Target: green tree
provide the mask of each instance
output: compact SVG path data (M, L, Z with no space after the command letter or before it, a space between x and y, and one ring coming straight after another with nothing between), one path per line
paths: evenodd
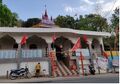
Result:
M117 8L114 10L114 14L112 14L111 24L112 22L111 27L113 30L114 30L119 23L119 8Z
M5 26L14 27L12 26L17 26L18 18L18 17L16 13L12 13L11 10L7 8L7 6L2 4L2 0L0 0L0 26L4 27Z
M59 15L55 20L55 24L61 27L72 28L74 28L75 22L74 18L70 16L66 15L67 16L61 16Z
M23 22L22 26L25 27L32 27L32 26L37 24L40 23L41 19L37 18L31 18L27 19L27 21Z
M2 0L0 0L0 4L2 4Z
M102 16L94 14L90 14L88 15L83 16L85 17L81 16L80 16L78 21L77 22L76 28L81 30L85 30L96 31L107 31L108 25L106 18L103 18Z
M112 37L104 38L104 45L109 47L110 50L119 50L119 32L117 31L116 33L115 31L119 29L119 24L118 26L119 22L119 10L117 7L114 11L114 13L112 15L110 27L111 30L109 32L113 33L114 31L115 33L115 35L110 36ZM106 47L105 48L106 50Z

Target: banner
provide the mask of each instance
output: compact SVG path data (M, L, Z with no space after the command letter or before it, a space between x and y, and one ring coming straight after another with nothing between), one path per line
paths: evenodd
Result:
M28 36L24 35L21 40L21 45L24 45L26 43L27 37Z
M80 48L81 48L80 36L77 40L77 41L71 50L71 51L75 51Z
M77 49L76 52L76 56L80 56L80 52L82 52L83 56L90 56L89 50L87 49Z
M108 67L108 59L102 57L98 57L97 59L97 63L100 68L106 70Z

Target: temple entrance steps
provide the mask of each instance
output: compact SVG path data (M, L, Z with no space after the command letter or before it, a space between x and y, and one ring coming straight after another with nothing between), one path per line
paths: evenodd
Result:
M55 76L54 74L55 77L58 76L56 77L61 76L59 77L64 76L69 76L78 75L78 74L75 70L71 70L61 61L56 61L58 67L55 73L54 72Z
M68 74L68 75L72 75L72 72L67 68L69 67L65 66L65 65L61 60L60 64L62 65L64 69Z
M57 61L58 68L61 72L63 76L67 76L68 74L67 73L61 64Z

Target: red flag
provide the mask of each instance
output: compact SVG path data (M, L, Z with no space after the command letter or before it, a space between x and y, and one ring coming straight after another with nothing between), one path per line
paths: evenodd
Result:
M80 37L79 37L76 43L71 50L74 51L75 51L79 48L81 48L81 46Z
M104 52L103 51L103 56L108 59L108 55Z
M85 35L83 35L83 39L87 45L88 39L87 41L87 36Z
M26 43L27 37L28 36L24 35L21 40L21 45L24 45Z
M54 43L56 39L55 32L54 35L52 37L52 42Z

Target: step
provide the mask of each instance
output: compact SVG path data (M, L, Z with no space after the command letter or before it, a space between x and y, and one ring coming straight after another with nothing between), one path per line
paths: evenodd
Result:
M57 71L58 76L62 76L62 74L58 68Z
M69 75L72 75L72 72L67 68L63 62L60 62L63 67Z
M67 76L67 74L63 68L60 64L61 63L57 62L58 66L58 67L64 76Z
M71 70L71 72L75 75L77 75L77 72L75 70Z

